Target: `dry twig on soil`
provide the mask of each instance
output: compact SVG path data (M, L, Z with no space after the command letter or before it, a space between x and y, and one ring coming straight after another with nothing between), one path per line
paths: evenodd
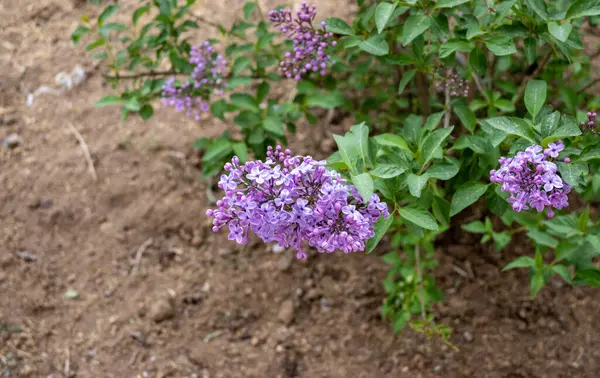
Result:
M150 238L147 240L138 248L131 273L131 275L136 275L138 271L142 256L146 249L152 244L154 238Z
M98 177L97 176L92 157L91 156L87 145L83 137L71 122L67 122L67 126L70 132L76 137L83 152L88 165L88 169L94 181L97 181Z

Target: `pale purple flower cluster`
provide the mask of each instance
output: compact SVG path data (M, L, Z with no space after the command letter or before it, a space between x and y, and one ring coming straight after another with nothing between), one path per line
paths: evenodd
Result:
M595 112L588 112L587 114L588 120L580 123L582 130L585 131L589 131L596 134L600 134L596 130L597 119L596 121L597 113Z
M442 92L447 90L451 97L460 97L458 96L467 97L469 94L470 87L468 81L461 79L459 75L453 69L448 69L444 75L436 82L436 91Z
M283 151L279 145L274 149L269 146L266 161L250 161L242 165L237 157L225 165L226 174L222 175L218 184L225 192L225 196L217 202L218 210L207 210L207 215L214 217L212 231L216 232L224 226L228 226L229 232L228 238L242 244L247 243L249 230L253 231L265 242L273 241L284 247L292 247L296 249L298 258L307 258L304 242L322 252L330 253L338 249L346 253L365 250L365 242L374 235L374 224L383 214L386 219L389 215L387 204L374 193L366 203L361 197L357 190L346 182L337 172L327 170L325 161L314 160L309 156L292 156L289 150Z
M296 11L296 19L292 15L292 11L287 9L279 10L271 10L268 15L270 20L274 25L279 27L280 31L293 41L293 51L284 53L285 59L280 62L280 69L284 76L291 79L300 80L303 75L312 71L317 72L324 76L326 73L327 66L331 63L331 59L326 52L327 46L336 46L336 40L331 40L333 33L326 32L326 24L324 21L320 24L323 30L319 30L315 29L312 23L316 15L316 5L309 6L307 3L303 3L300 10Z
M213 90L219 95L221 95L226 84L224 79L226 75L227 63L223 57L215 51L214 47L209 42L205 42L192 48L189 63L195 66L194 71L188 81L178 86L174 78L169 78L162 88L162 101L164 105L174 107L176 111L181 112L185 111L187 116L193 116L196 120L200 120L200 114L206 112L210 109L210 105L208 101Z
M567 194L571 191L571 187L563 181L559 173L557 165L552 160L557 159L560 153L565 147L561 140L554 143L550 143L546 149L538 145L532 145L512 158L501 157L498 161L501 165L500 169L490 171L490 181L502 184L501 190L512 194L508 200L514 210L518 212L534 207L539 213L548 207L548 217L554 217L553 209L561 209L568 206L568 199Z

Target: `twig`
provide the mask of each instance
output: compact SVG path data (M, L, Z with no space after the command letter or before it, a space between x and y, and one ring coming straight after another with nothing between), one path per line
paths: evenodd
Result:
M152 244L154 238L150 238L147 240L138 248L131 273L131 275L136 275L139 269L139 268L141 261L142 256L145 250Z
M64 371L65 378L69 378L70 376L70 355L68 347L66 349L66 358L65 362Z
M543 58L541 62L534 72L530 75L525 77L522 81L514 100L513 99L513 104L518 103L523 96L526 88L527 83L531 80L535 79L543 70L550 59L552 55L553 51L551 49Z
M107 74L103 75L103 78L108 79L134 79L146 77L168 76L181 75L187 75L187 74L171 70L169 71L152 71L144 72L133 74L128 74L122 75L118 74L114 75L109 75Z
M192 14L192 17L196 19L198 21L205 24L217 29L218 30L220 31L221 29L220 25L218 25L218 24L208 20L203 17L198 15Z
M586 85L577 91L578 94L584 92L589 89L595 85L599 82L600 82L600 78L596 78Z
M445 110L446 112L444 116L444 122L443 126L444 128L448 128L450 123L451 115L451 111L450 98L451 100L450 92L450 88L447 84L445 87Z
M71 122L67 122L67 126L71 133L75 136L78 141L88 165L88 169L94 181L98 179L94 165L94 163L89 151L88 147L83 137Z
M489 104L491 102L489 97L485 91L485 90L478 75L474 72L472 72L472 77L476 85L476 86L481 94L486 100L486 102Z
M418 94L421 107L422 113L425 117L429 116L430 112L429 99L427 80L426 76L421 72L416 73L416 82L418 90Z
M424 299L424 292L422 274L420 264L420 251L418 243L415 248L415 252L416 268L419 281L419 292L420 290L419 298L421 309L421 314L422 320L426 320L426 315Z

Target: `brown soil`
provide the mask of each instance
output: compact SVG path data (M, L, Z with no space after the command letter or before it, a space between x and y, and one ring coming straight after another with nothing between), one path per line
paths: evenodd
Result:
M600 377L600 326L598 322L600 292L591 289L571 288L554 279L535 300L528 300L527 274L522 271L500 272L506 262L529 251L516 243L501 255L460 236L441 239L437 253L441 263L436 275L447 299L435 309L439 321L455 329L451 341L461 349L458 353L436 340L429 341L408 329L395 336L379 313L384 294L381 285L387 267L375 256L313 255L306 261L294 261L292 253L276 254L259 242L239 249L222 234L212 235L203 211L208 207L205 184L199 180L198 158L188 146L195 137L217 134L225 125L208 119L197 124L164 110L147 123L134 119L122 124L117 108L94 109L91 104L111 89L104 86L98 70L82 49L73 49L68 36L81 16L98 10L79 1L39 1L3 0L0 6L0 72L0 139L15 132L23 141L13 150L0 150L0 377L311 377ZM56 72L71 71L76 63L82 64L90 76L83 84L59 96L47 94L38 97L32 107L25 107L25 91L53 83ZM93 181L77 141L66 125L70 122L81 132L89 147L99 179ZM211 10L223 23L240 13L242 2L231 0ZM302 126L297 152L313 151L309 126ZM328 14L345 15L331 0L321 7L334 9ZM473 274L462 277L453 266ZM120 1L129 7L137 2Z

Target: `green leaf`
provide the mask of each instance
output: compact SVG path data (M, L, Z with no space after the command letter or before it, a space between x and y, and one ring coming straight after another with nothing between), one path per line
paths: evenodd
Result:
M475 221L465 225L462 225L462 229L472 233L487 233L487 231L486 227L484 223L480 221Z
M541 134L543 138L553 135L554 131L558 128L559 122L561 117L560 112L556 111L543 117L541 123Z
M255 99L251 95L244 93L235 93L230 96L231 103L241 109L245 109L250 110L255 112L259 112L258 104L257 104Z
M458 104L453 107L453 112L457 115L464 127L468 129L472 134L476 127L477 121L475 115L471 109L464 105Z
M536 143L533 132L528 124L523 120L518 118L512 117L497 117L485 120L484 123L493 128L503 132L507 135L513 135L518 136L527 140L532 143Z
M410 15L406 20L403 27L402 36L401 40L404 46L406 46L410 43L416 38L422 34L430 27L431 23L431 19L427 16L423 14L419 13L419 14Z
M120 97L118 96L110 95L104 97L98 101L94 104L94 107L103 107L113 105L118 105L123 104L124 100Z
M268 116L263 122L263 128L267 131L272 133L277 136L282 137L285 135L283 122L278 118L272 116Z
M407 84L415 77L416 71L417 70L410 70L406 72L405 72L400 81L398 89L398 94L402 94Z
M243 9L244 17L246 21L250 21L249 20L257 5L256 2L248 2L244 5Z
M578 161L588 161L598 159L600 159L600 145L597 145L593 146L589 146L585 148L584 149L579 157Z
M119 5L108 5L103 11L98 18L98 22L100 26L119 9Z
M252 62L251 62L250 58L246 57L247 56L244 56L237 58L234 63L232 69L233 75L235 76L239 75L242 71L251 66Z
M567 137L577 136L582 134L581 130L576 120L572 117L568 115L563 115L561 118L560 123L557 129L553 131L550 136L546 137L542 140L542 145L546 146L550 143L558 140ZM543 124L542 126L542 135L543 133Z
M124 109L135 112L139 111L141 109L141 105L137 97L132 97L126 101L124 105Z
M456 39L452 39L440 45L439 54L439 58L443 59L449 56L457 51L466 52L470 52L472 48L471 44L467 41Z
M489 50L497 56L502 56L511 55L517 52L517 50L513 40L511 37L504 35L497 35L499 36L487 37L484 41Z
M445 113L445 111L440 112L436 113L430 115L427 119L423 127L423 129L432 131L437 128L441 121Z
M375 14L375 22L378 30L378 34L382 32L392 16L396 7L396 4L391 4L386 2L382 2L376 7Z
M434 157L436 149L440 147L443 141L452 133L453 127L449 127L447 128L439 129L433 132L423 141L422 146L420 150L420 156L423 163L421 164L425 165Z
M542 20L547 21L548 21L548 13L547 6L545 2L545 0L526 0L526 2L529 8L533 10Z
M406 168L391 164L379 164L375 169L368 172L373 176L386 179L395 177L405 172Z
M139 19L143 14L147 13L150 9L150 4L146 5L136 9L133 14L132 17L132 21L134 26L138 24Z
M389 48L388 44L383 35L374 35L359 44L359 48L364 51L373 55L380 56L389 54Z
M534 38L528 37L530 38L525 39L524 43L525 51L525 55L529 64L533 64L536 60L537 56L537 42L535 38Z
M531 277L530 283L531 297L535 297L539 291L540 291L544 284L544 280L543 276L542 271L537 271L536 274Z
M416 225L429 230L438 231L439 229L438 225L434 217L424 208L420 206L416 205L409 205L400 209L400 216L408 221L413 223Z
M325 20L327 32L331 32L335 34L344 35L354 35L354 30L346 22L338 18L332 17Z
M227 88L230 89L234 89L240 86L248 85L252 84L253 80L251 77L240 76L236 76L229 79L228 78L227 84Z
M146 120L152 117L154 111L152 105L148 104L144 104L146 105L143 105L139 112L140 115L143 120Z
M570 185L576 188L582 186L583 182L583 176L587 174L589 170L588 165L582 162L572 163L568 164L563 162L558 162L559 171L562 178L565 181Z
M333 91L335 92L320 93L316 93L306 97L305 105L308 107L316 107L328 109L336 108L344 104L344 98L343 94L339 91Z
M232 147L232 143L228 140L219 139L210 145L206 150L204 155L201 159L205 162L211 162L218 161L230 155L233 151Z
M243 142L237 142L232 144L232 148L233 152L240 160L242 164L248 161L248 149L247 145Z
M558 40L562 42L566 42L572 30L572 25L568 21L564 24L560 24L556 22L552 22L548 23L548 29L551 35Z
M436 178L442 180L448 180L454 177L459 171L459 167L453 164L448 164L442 163L440 164L435 164L428 169L426 173L431 178Z
M426 174L420 176L410 173L407 178L407 182L409 189L410 193L415 197L419 198L423 189L427 183L428 179L428 175Z
M86 50L87 52L92 51L92 50L105 44L107 40L103 39L99 39L91 43L86 46Z
M75 31L71 34L71 38L75 46L77 46L79 41L81 37L82 36L86 34L90 31L90 28L85 26L78 26Z
M377 135L374 138L378 144L382 146L395 147L410 153L413 154L406 142L401 136L389 133Z
M504 271L516 268L534 267L535 265L535 260L532 258L528 256L521 256L504 267L503 270Z
M552 266L552 271L557 274L564 279L567 283L572 284L572 279L570 270L566 266L559 264Z
M466 208L477 201L486 191L489 185L485 184L473 182L471 183L467 183L459 187L454 194L452 198L450 215L451 217L459 213Z
M536 116L542 108L546 100L547 92L547 85L545 81L539 80L530 80L527 85L525 92L524 98L526 107L529 113L535 121Z
M374 226L374 230L375 234L373 237L368 240L366 248L366 254L371 253L379 243L390 227L393 222L393 216L390 215L386 218L381 217L378 221Z
M527 234L536 244L546 246L553 248L556 248L558 245L558 240L557 240L548 234L534 229L535 230L530 230Z
M589 269L577 270L575 278L576 282L581 282L594 287L600 287L600 270L596 268L594 269Z
M472 51L469 57L469 64L476 73L481 76L485 75L487 71L487 57L484 51L480 47L475 47Z
M99 29L99 33L105 38L108 39L110 35L110 32L115 31L125 31L126 29L125 25L124 25L120 23L109 23L104 25Z
M507 232L502 232L500 233L494 233L492 234L492 238L494 242L494 246L497 251L501 251L502 250L510 243L511 239L511 235Z
M449 8L469 2L471 0L439 0L435 8Z
M364 172L358 175L351 175L352 182L365 202L369 201L370 198L374 191L374 183L369 173Z
M600 15L600 0L577 0L572 3L567 12L566 17L568 19L578 18L588 16L595 16Z

